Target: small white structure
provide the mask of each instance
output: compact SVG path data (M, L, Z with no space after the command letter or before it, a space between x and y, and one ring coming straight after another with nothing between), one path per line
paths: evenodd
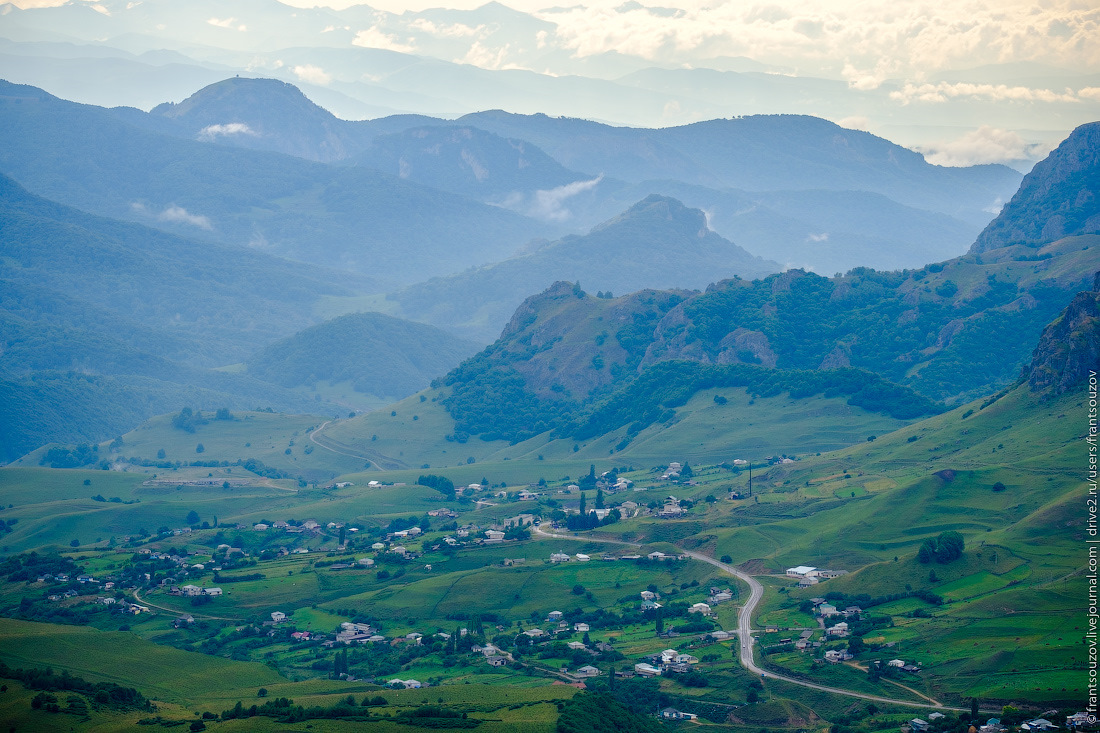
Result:
M577 553L575 556L578 562L587 562L591 560L590 556L586 554Z
M709 615L711 612L711 608L708 604L699 602L692 605L688 610L689 613L699 613L705 615Z
M639 663L634 665L634 670L635 674L645 677L661 676L661 670L658 668L646 663Z
M563 612L555 610L550 612L547 617L547 621L558 621L562 620L563 616Z
M270 613L271 618L274 623L280 623L285 621L287 617L285 613L280 611Z
M590 625L582 622L578 622L573 625L573 630L577 632L590 632Z
M589 678L599 676L600 672L598 668L590 665L586 665L578 669L575 673L575 676Z
M550 557L550 562L555 563L570 562L570 555L563 553L558 553L553 553Z
M809 566L798 566L786 569L786 576L793 578L802 578L808 576L816 570L816 568Z

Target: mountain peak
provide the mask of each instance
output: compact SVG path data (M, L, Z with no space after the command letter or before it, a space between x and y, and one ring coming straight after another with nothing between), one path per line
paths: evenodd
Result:
M1067 236L1100 233L1100 121L1079 126L1053 151L1026 175L1017 193L978 237L971 249L972 254L1016 244L1036 247Z
M1100 371L1100 286L1100 271L1095 276L1092 291L1079 292L1058 318L1045 328L1034 353L1031 365L1024 372L1032 391L1052 390L1054 394L1062 394L1084 382L1091 370Z
M659 226L663 229L673 229L700 237L705 237L709 231L705 213L697 208L688 207L677 199L665 195L651 194L619 215L592 228L592 234L624 226L645 225Z
M163 117L179 123L200 141L225 143L244 147L271 150L314 160L331 161L345 158L355 146L348 134L349 123L339 119L313 102L294 85L276 79L235 77L204 87L180 103L165 103L154 108L149 115Z

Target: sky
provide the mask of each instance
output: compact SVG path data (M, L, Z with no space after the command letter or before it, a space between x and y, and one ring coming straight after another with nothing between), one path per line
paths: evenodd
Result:
M853 84L867 87L895 75L921 83L931 71L999 63L1029 61L1086 71L1100 71L1100 3L1077 0L1046 2L1019 1L1001 2L902 0L809 0L769 2L732 2L728 0L675 0L644 3L618 0L550 5L544 0L509 0L503 4L558 24L558 33L581 57L611 50L654 59L671 56L689 61L717 55L744 56L768 63L791 65L797 74L836 68ZM426 1L374 0L370 6L395 13L438 7L471 9L484 4L475 0ZM307 0L290 0L289 4L310 7L316 4ZM944 91L918 88L912 94L933 94ZM345 8L353 2L332 5Z

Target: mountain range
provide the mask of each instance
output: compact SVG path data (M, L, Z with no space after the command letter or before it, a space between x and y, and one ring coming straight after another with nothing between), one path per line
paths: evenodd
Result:
M1100 266L1099 237L1085 232L1100 203L1081 195L1075 225L1054 240L986 249L917 270L881 272L862 267L830 279L796 269L753 281L734 279L714 283L703 292L643 291L610 300L591 297L574 284L561 282L522 303L498 341L436 383L453 391L444 401L460 433L519 441L551 429L556 435L584 436L634 423L641 429L661 417L662 404L680 404L685 395L705 386L739 385L765 393L778 388L795 392L854 390L854 398L866 405L884 404L919 413L934 409L920 399L951 403L966 401L1013 383L1045 328L1078 292L1089 288ZM1071 165L1095 150L1092 125L1079 129L1030 175L992 228L1004 221L1027 220L1030 211L1056 209L1066 188L1096 174L1097 164ZM852 369L914 392L910 395L863 378L853 385ZM1090 358L1087 349L1070 361Z

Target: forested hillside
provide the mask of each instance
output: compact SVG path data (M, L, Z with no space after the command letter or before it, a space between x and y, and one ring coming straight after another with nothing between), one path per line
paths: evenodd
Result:
M432 326L403 320L377 313L357 313L343 316L311 327L262 349L247 361L248 373L257 378L287 387L311 385L319 380L334 382L350 382L356 391L395 400L400 399L428 386L431 380L447 371L479 349L476 344L455 337Z

